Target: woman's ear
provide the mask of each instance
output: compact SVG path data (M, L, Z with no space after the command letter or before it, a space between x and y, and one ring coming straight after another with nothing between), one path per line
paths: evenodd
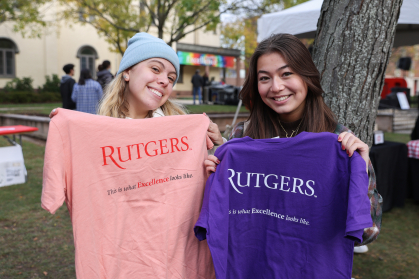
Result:
M123 78L125 81L129 81L129 76L128 71L124 71L123 74Z

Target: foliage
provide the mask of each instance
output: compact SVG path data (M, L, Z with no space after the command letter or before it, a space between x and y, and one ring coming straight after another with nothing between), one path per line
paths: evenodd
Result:
M12 92L13 91L25 91L29 92L33 91L33 85L32 87L33 79L30 77L24 77L21 79L16 77L12 80L6 83L5 88L4 86L4 91Z
M205 27L208 30L215 30L220 21L220 15L231 9L234 5L235 1L244 1L242 0L233 0L232 4L225 7L221 8L225 0L204 0L200 1L186 0L159 0L145 1L141 0L137 1L113 0L60 0L65 7L62 16L75 22L81 22L93 26L112 46L112 50L123 54L127 46L129 38L138 32L142 32L157 31L158 37L166 40L169 45L180 40L188 34Z
M250 58L257 46L257 21L258 17L254 17L250 18L244 19L239 19L234 22L227 23L222 26L221 37L222 45L229 48L234 48L242 50L244 53L245 68L248 68Z
M244 14L246 18L256 17L260 17L262 14L274 12L289 8L305 2L309 0L244 0L246 1L241 1L237 3L234 3L234 8L230 9L232 13L240 16Z
M244 1L237 5L232 9L232 13L237 15L244 14L246 17L239 17L235 20L231 22L228 22L222 25L221 34L221 41L223 46L229 48L234 48L242 50L244 54L245 67L248 68L250 58L257 46L257 21L260 16L265 13L273 12L288 8L302 3L309 0L268 0L256 1L252 0L250 1Z
M60 92L60 80L57 74L52 74L52 77L46 76L45 77L46 80L40 91L47 92Z
M57 102L61 101L61 96L59 92L60 80L57 75L53 74L52 77L45 76L46 80L42 88L38 88L38 92L35 92L32 85L33 79L29 77L18 78L14 78L13 80L8 82L0 94L0 103L12 103L16 104L21 103L38 103L53 102Z
M0 3L0 24L7 22L13 22L13 27L14 31L19 31L24 37L28 32L31 37L40 36L42 26L46 26L46 23L43 18L41 7L50 0L2 0Z
M56 102L61 102L61 97L60 93L56 92L45 92L23 91L11 91L9 92L0 92L0 103L11 103L15 104L26 103L37 103Z

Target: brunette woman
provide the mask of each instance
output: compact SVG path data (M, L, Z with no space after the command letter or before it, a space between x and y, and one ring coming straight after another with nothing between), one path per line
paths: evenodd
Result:
M369 150L368 146L352 134L350 130L337 122L335 115L325 103L322 96L323 92L320 82L320 75L313 62L309 52L302 42L294 36L287 34L277 34L261 42L251 58L248 73L242 90L240 94L244 105L251 110L248 121L238 123L233 129L229 139L248 136L254 139L260 139L278 137L294 137L303 131L310 132L331 132L339 135L338 139L342 144L342 148L351 157L356 150L365 161L369 179L368 193L371 203L371 213L373 221L373 227L364 229L362 245L367 244L376 239L380 231L382 210L381 209L382 199L376 189L375 176L373 168L369 158ZM205 163L208 172L214 172L219 161L215 156L209 156Z

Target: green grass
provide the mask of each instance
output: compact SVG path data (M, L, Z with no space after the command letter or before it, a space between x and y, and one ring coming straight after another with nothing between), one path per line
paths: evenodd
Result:
M364 254L358 254L354 255L353 278L371 279L379 278L394 279L402 279L419 278L419 224L418 220L419 214L419 204L408 200L404 208L394 208L389 212L383 213L381 234L377 240L369 245L369 251Z
M204 112L208 114L211 113L235 113L237 108L237 106L219 105L186 105L187 110L192 114L200 114ZM243 105L240 110L241 113L249 112Z
M406 143L410 141L410 134L405 134L389 133L385 132L387 133L384 133L384 137L386 141L391 141L395 142Z
M28 173L28 182L25 184L9 186L0 188L0 279L13 278L75 278L74 257L74 250L72 228L67 208L63 206L53 215L41 208L40 202L42 186L42 174L44 151L44 147L23 141L23 150L25 163ZM5 139L0 136L0 146L9 146Z
M23 141L23 151L28 172L28 180L27 184L9 186L0 188L0 278L5 279L14 278L75 278L73 237L70 218L66 207L62 206L53 216L41 208L40 202L42 185L42 173L44 153L44 147ZM419 204L408 200L404 208L394 208L389 212L383 214L382 232L377 241L369 245L370 252L354 255L353 277L360 279L402 279L419 278ZM7 141L0 137L0 146L8 146Z
M0 113L26 114L31 115L43 115L48 116L52 109L59 107L61 107L61 103L43 103L41 104L0 104ZM204 112L208 114L209 113L235 113L238 106L216 105L186 105L187 110L192 114L200 114ZM240 112L248 112L248 110L242 105ZM9 109L7 110L1 110L4 109Z
M43 115L48 116L52 109L63 106L62 105L62 103L38 103L34 104L0 104L0 113L7 114L5 113L17 114L38 115ZM6 110L3 109L8 109Z

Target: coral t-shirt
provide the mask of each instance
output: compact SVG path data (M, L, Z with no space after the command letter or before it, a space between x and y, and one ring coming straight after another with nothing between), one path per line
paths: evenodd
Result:
M211 255L207 243L198 241L194 236L193 227L198 218L202 201L206 176L203 162L207 156L207 138L206 133L210 120L203 115L170 116L143 120L113 118L60 109L58 115L53 118L50 123L45 156L42 197L42 207L53 214L66 201L72 222L76 255L75 260L77 278L215 278Z

